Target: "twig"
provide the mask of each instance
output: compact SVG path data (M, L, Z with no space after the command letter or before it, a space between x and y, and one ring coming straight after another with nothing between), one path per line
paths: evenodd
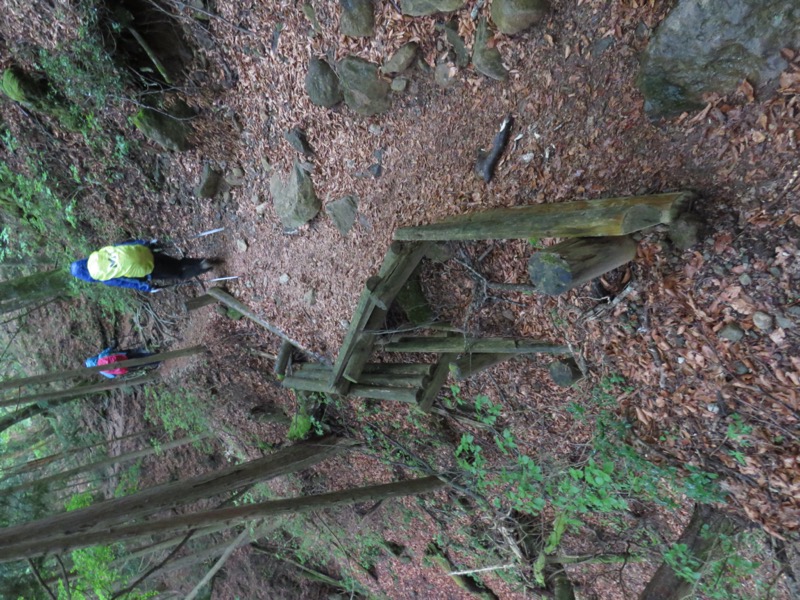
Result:
M256 33L247 29L241 27L235 24L221 16L196 6L192 6L191 10L212 18L216 19L224 23L238 31L250 35L256 35ZM171 0L166 0L171 4L178 9L184 8L185 4ZM152 4L157 5L154 1Z
M453 571L448 573L448 575L452 576L469 575L477 573L513 568L516 566L512 564L507 564L505 565L499 565L488 567L459 571Z
M53 600L58 600L56 595L53 592L47 585L40 573L34 562L29 558L27 561L37 581L50 597Z
M62 560L60 555L55 555L56 561L57 561L61 571L64 583L64 588L66 592L67 596L67 600L71 600L72 596L71 591L69 587L69 576L66 568Z
M197 584L190 593L185 596L184 600L194 600L206 584L208 584L218 571L223 567L234 551L244 544L246 540L250 537L250 532L247 526L243 530L228 547L213 566Z
M165 564L175 557L178 552L186 545L197 530L192 528L184 537L174 549L161 561L149 569L124 589L117 592L110 599L114 600L130 593L141 583L151 575L162 568Z

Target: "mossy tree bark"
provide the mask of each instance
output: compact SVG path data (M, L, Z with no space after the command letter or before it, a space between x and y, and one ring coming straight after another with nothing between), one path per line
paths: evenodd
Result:
M0 314L7 314L55 298L69 295L68 284L70 277L68 272L64 270L51 270L9 280L0 283Z

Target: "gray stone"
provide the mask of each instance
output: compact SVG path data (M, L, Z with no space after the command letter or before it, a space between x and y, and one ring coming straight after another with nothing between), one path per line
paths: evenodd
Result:
M305 80L305 89L312 103L319 106L329 108L339 103L343 100L343 95L338 76L327 62L323 60L315 58L311 58L309 62L307 74Z
M680 250L686 250L697 244L700 240L705 230L705 226L701 218L697 215L693 213L683 213L669 225L669 230L668 234L673 244Z
M437 65L434 72L434 80L436 84L444 88L450 87L455 83L458 70L453 63L447 62L442 62Z
M746 273L742 273L739 278L739 282L744 286L748 286L752 284L752 280L751 276Z
M408 84L408 80L404 78L397 78L391 81L390 87L392 91L398 92L402 92L406 89Z
M733 363L734 371L739 375L744 375L750 372L749 368L741 361L736 361Z
M235 243L236 243L236 248L239 253L243 253L247 251L248 247L248 245L246 241L242 239L237 239Z
M358 196L349 195L326 205L325 210L326 214L330 217L338 231L344 236L348 234L354 223L357 215L358 203Z
M289 144L298 152L307 156L310 156L314 155L314 151L308 141L305 133L302 129L295 127L284 133L284 137Z
M499 50L496 48L488 46L490 36L485 18L480 18L476 32L472 60L476 70L486 76L496 80L506 81L508 74L502 63L502 59Z
M783 47L800 47L800 4L795 0L681 0L656 30L643 57L638 84L645 97L645 110L651 118L667 117L703 107L702 94L710 92L727 93L733 91L745 79L756 85L765 84L776 79L787 63L779 53Z
M283 285L287 284L289 282L290 278L288 274L284 273L279 278L279 283Z
M370 124L368 128L369 133L373 135L380 135L382 132L382 128L378 125L374 124Z
M143 107L132 119L133 124L147 138L157 143L167 150L174 151L186 151L191 147L187 139L191 129L185 120L179 120L164 112Z
M512 35L520 32L543 20L550 8L549 3L545 0L493 0L491 8L491 16L494 23L502 33Z
M321 203L314 191L313 184L308 174L296 161L285 183L279 172L274 173L270 181L270 191L273 197L273 204L276 212L283 226L288 229L294 229L313 219L318 213L321 207Z
M212 198L219 192L222 181L222 172L206 164L204 167L200 182L195 189L195 195L200 198Z
M340 0L341 13L340 24L340 31L342 35L353 37L369 37L374 35L374 23L375 25L374 10L372 0Z
M303 299L306 305L310 306L314 306L316 303L316 293L314 289L309 289L304 295Z
M744 331L738 324L734 323L730 323L726 325L719 331L718 336L719 337L735 343L741 340L744 335Z
M338 73L344 94L345 104L359 114L368 116L382 113L389 109L390 105L389 96L390 87L388 82L379 77L377 65L353 56L348 56L340 61L338 67Z
M304 3L302 7L302 11L306 18L309 22L312 27L313 31L317 34L321 33L322 28L316 15L315 9L308 3Z
M418 44L414 42L409 42L399 48L392 57L392 58L385 62L381 68L381 72L387 74L395 74L402 73L410 67L416 57L418 49Z
M772 330L773 326L773 319L771 315L765 313L760 311L756 311L752 316L754 326L758 329L764 332L768 332Z
M792 329L795 327L795 323L790 319L782 315L776 315L776 321L778 326L782 329Z
M431 15L440 12L451 12L459 9L465 4L464 0L401 0L401 8L404 15L418 16Z
M463 68L469 65L470 59L470 55L464 42L458 33L458 21L455 19L451 19L445 26L445 33L447 41L452 47L456 55L456 66Z

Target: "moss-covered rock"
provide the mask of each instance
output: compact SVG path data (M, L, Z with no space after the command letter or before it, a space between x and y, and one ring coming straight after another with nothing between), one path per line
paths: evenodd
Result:
M409 68L416 57L418 49L418 44L414 42L409 42L400 47L390 59L386 61L380 69L382 73L391 74L398 74L403 72Z
M287 229L295 229L314 218L318 213L321 207L321 203L314 190L313 184L309 175L296 161L286 181L279 173L275 173L270 180L270 191L273 197L273 204L276 212L280 219L283 226Z
M341 13L340 22L340 31L342 35L353 37L369 37L374 35L374 8L372 0L340 0Z
M150 108L142 108L132 119L133 125L147 138L155 142L167 150L174 151L187 151L190 147L188 140L191 129L186 120L180 120L163 111Z
M341 60L338 66L338 73L343 90L345 102L352 110L363 115L373 115L382 113L389 109L390 105L389 97L390 87L388 82L379 77L377 65L353 56L348 56Z
M488 45L490 37L487 23L485 18L480 18L476 32L472 60L476 70L486 76L496 80L504 81L508 78L508 74L502 63L502 58L499 51L495 48Z
M464 0L402 0L401 5L403 14L414 16L432 15L441 12L451 12L459 9L465 4Z
M492 20L500 32L511 35L518 33L541 21L551 9L547 0L493 0L491 11Z
M335 72L327 62L323 60L315 58L311 58L309 62L308 71L305 80L305 88L311 102L316 105L328 108L332 107L339 103L344 99L339 79Z

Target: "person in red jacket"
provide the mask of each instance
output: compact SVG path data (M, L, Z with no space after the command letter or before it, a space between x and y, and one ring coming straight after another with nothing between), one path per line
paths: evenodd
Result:
M111 365L114 363L137 358L141 358L150 356L154 353L140 350L119 350L115 351L113 345L94 356L90 357L85 360L85 365L87 368L105 365ZM131 369L122 366L107 370L99 371L101 375L107 378L112 379L129 373ZM139 367L133 367L133 370L151 366L156 366L160 363L154 363L151 365L143 365Z

